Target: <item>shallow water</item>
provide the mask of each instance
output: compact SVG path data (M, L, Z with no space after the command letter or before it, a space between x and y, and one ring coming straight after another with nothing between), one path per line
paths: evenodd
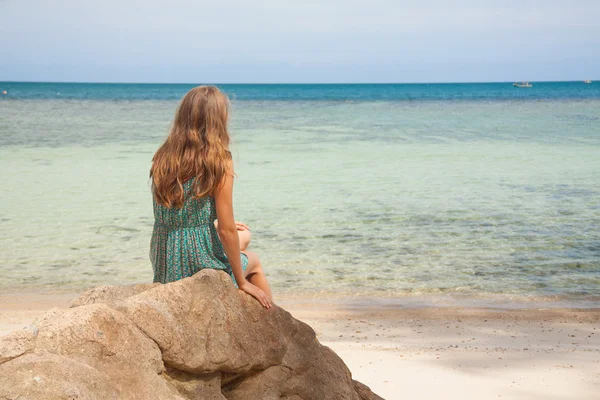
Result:
M441 294L555 297L584 302L600 294L600 98L535 100L508 99L490 100L343 101L335 100L234 100L231 125L237 176L234 193L236 218L249 224L254 234L251 249L260 254L275 292L330 293L385 296ZM148 253L153 221L148 176L151 157L165 136L177 104L175 100L133 100L24 98L0 100L0 203L0 288L43 287L70 290L101 284L150 282L152 274Z

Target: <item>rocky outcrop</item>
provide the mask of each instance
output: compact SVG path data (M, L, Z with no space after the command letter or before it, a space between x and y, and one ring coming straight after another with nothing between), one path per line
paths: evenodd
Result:
M234 288L228 275L214 270L204 270L191 277L167 284L151 284L127 286L103 286L92 289L73 302L69 310L51 309L26 329L14 332L0 339L0 399L130 399L151 400L218 399L243 400L261 399L310 400L337 399L362 400L381 399L364 385L352 380L351 373L340 358L331 350L318 342L312 329L277 306L267 310L251 297Z

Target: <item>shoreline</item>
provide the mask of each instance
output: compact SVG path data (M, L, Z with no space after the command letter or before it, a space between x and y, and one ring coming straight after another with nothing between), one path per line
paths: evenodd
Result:
M291 291L278 291L275 287L275 300L282 299L285 303L329 306L333 305L350 309L363 309L373 307L392 309L451 308L512 310L517 309L600 309L600 295L595 296L549 295L525 295L490 293L467 293L461 292L433 293L420 293L416 294L404 292L360 292L350 293L341 291L337 292L324 290L307 292ZM61 289L57 287L0 287L0 305L5 297L24 296L30 298L41 296L45 298L74 298L88 290L101 285L95 285L79 289L71 288ZM152 282L136 282L132 285Z
M277 304L314 329L319 341L333 350L343 359L356 379L364 383L385 399L416 398L499 399L569 399L592 398L600 392L600 308L518 308L468 307L452 305L437 307L382 305L376 301L370 304L307 298L281 295ZM0 292L0 336L25 327L52 307L65 308L83 292L58 293Z

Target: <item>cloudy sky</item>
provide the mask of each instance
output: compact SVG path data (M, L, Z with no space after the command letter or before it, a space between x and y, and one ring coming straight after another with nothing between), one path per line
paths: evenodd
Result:
M0 81L18 80L33 81L239 83L266 82L435 82L600 79L600 0L519 0L427 0L413 1L391 0L279 0L257 1L225 0L210 1L196 0L96 0L0 0Z

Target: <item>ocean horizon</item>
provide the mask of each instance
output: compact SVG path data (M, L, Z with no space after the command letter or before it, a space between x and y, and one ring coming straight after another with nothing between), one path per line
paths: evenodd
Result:
M236 174L234 206L236 218L248 224L254 233L250 249L260 254L275 293L326 296L416 297L450 295L464 298L553 299L576 305L598 303L600 289L600 82L532 82L532 88L514 88L511 83L348 84L216 84L232 99L231 128ZM194 84L132 84L0 82L0 129L0 175L4 184L0 197L0 290L78 290L97 285L151 282L152 274L148 253L153 221L148 175L152 155L165 138L179 100Z
M529 88L514 88L511 82L433 83L321 83L213 84L219 87L234 100L319 100L323 101L340 100L371 101L416 100L511 100L562 99L589 99L600 98L600 84L592 82L588 85L582 81L552 81L542 82L528 81L536 86ZM0 99L54 99L58 98L88 100L179 100L183 94L193 87L202 84L182 83L105 83L35 82L0 82L0 91L6 90L7 94Z

